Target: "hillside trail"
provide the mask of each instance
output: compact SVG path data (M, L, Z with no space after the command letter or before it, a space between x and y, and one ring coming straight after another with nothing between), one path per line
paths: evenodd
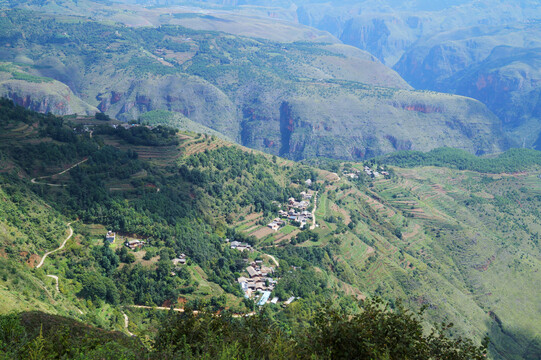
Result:
M31 183L34 184L45 185L55 187L62 187L66 185L60 184L45 183L36 181L36 180L41 179L50 178L57 175L61 175L67 172L81 164L89 160L86 157L85 159L60 172L52 175L44 176L31 179Z
M312 211L312 220L313 218L312 225L310 226L310 230L314 230L316 227L316 218L317 202L317 198L318 192L316 191L314 195L314 207Z
M69 234L60 246L57 248L44 254L40 262L36 267L36 269L41 267L44 263L45 260L49 255L54 253L62 249L63 249L67 242L73 235L73 229L71 226L71 222L67 224L69 228ZM59 291L60 293L59 284L59 280L58 276L49 274L45 276L55 279L55 287L58 293ZM82 315L83 313L80 309L76 308L78 312Z
M61 246L56 249L50 251L45 253L40 262L36 267L36 268L40 268L44 263L45 260L49 255L54 253L62 249L63 249L67 242L73 235L73 230L71 226L71 222L69 223L68 224L69 230L69 234L68 236L61 245Z
M151 309L162 310L167 311L172 310L176 312L185 312L185 308L177 308L161 307L157 306L153 307L152 306L134 305L129 305L129 307L143 309ZM251 313L241 314L233 314L232 317L235 318L247 317L252 316L256 314L256 312L249 312ZM193 314L197 314L200 312L194 309Z
M48 277L55 279L56 284L55 287L58 293L59 291L60 293L59 286L59 281L58 276L54 275L45 275Z
M275 263L277 267L279 267L279 263L275 257L269 254L264 254L268 257Z
M136 336L133 333L128 330L129 319L127 315L123 312L122 312L124 319L124 326L126 331L129 335L133 337L134 336Z

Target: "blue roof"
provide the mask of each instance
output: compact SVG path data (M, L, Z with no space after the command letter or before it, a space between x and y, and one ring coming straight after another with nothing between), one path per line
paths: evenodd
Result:
M265 291L262 296L257 305L261 306L265 304L268 300L271 294L271 292L269 291Z

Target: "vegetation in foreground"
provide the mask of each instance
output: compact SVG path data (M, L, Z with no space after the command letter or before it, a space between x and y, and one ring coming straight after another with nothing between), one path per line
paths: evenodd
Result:
M37 312L24 313L17 315L0 315L0 357L7 359L158 359L343 359L427 359L480 360L486 357L486 345L476 347L469 339L450 339L445 331L453 325L446 325L426 336L417 315L409 312L400 305L392 311L379 300L365 302L360 313L354 314L339 308L331 309L321 309L308 327L298 332L287 330L266 311L254 316L235 318L226 312L218 316L211 312L194 313L189 311L176 315L172 310L162 321L160 329L154 341L144 344L136 338L129 338L122 334L97 329L66 318Z

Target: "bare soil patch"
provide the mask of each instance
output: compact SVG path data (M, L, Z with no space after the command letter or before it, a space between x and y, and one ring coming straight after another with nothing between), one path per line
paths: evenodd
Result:
M38 254L31 254L29 258L26 263L32 268L33 268L40 262L41 258Z
M251 235L255 236L258 240L263 238L271 234L275 233L276 232L268 227L263 227L258 230L250 234Z

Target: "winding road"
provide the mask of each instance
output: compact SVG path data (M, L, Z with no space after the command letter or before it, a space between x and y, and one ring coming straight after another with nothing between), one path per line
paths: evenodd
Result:
M71 226L71 223L68 223L69 230L69 234L67 238L64 241L59 248L53 250L46 253L45 253L40 262L36 267L36 268L40 268L43 264L46 258L51 254L63 249L67 242L73 235L73 230Z
M57 292L60 292L59 287L59 281L58 276L54 275L45 275L48 277L55 279L56 283L55 287L56 287Z
M41 179L50 178L56 175L61 175L81 164L87 161L88 159L89 158L85 158L85 159L60 172L52 175L44 176L31 179L31 183L34 184L46 185L54 187L63 187L67 185L59 184L45 183L36 181L37 179Z

